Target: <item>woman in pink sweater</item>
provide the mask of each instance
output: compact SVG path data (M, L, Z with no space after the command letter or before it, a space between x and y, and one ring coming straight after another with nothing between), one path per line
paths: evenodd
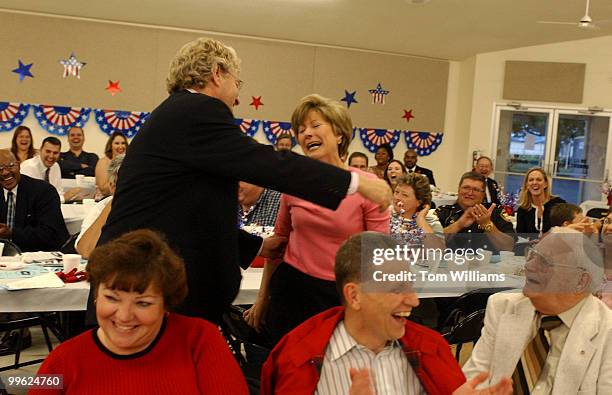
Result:
M244 314L249 325L259 329L264 319L271 343L275 343L285 334L310 317L331 307L341 305L335 286L334 265L336 252L342 243L352 235L367 230L389 233L389 211L379 211L378 206L368 201L357 192L347 196L335 212L289 195L282 195L280 207L275 228L275 236L286 237L288 242L283 261L279 263L266 262L258 297L253 307ZM338 102L314 94L305 97L294 111L292 117L292 128L305 155L333 166L349 169L340 158L346 156L352 136L352 122L347 109ZM373 174L350 168L357 176L376 178Z

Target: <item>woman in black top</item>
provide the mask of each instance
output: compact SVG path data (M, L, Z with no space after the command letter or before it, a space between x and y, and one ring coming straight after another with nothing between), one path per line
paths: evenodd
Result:
M542 168L532 168L526 174L520 194L519 201L520 206L517 211L517 225L516 232L530 239L537 238L550 229L550 212L553 206L559 203L566 202L558 196L551 196L548 177Z

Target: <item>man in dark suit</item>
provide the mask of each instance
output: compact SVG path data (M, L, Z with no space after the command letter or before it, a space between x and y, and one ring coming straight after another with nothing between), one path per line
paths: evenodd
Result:
M59 197L55 190L49 183L20 174L19 163L9 150L0 150L0 183L4 193L0 195L0 238L10 239L24 251L51 251L58 250L69 237L61 211Z
M51 251L58 250L69 237L62 215L60 207L60 200L56 191L49 183L20 174L20 165L13 153L8 150L0 150L0 184L3 193L0 194L0 238L11 240L24 251ZM0 337L0 356L11 354L15 352L19 334L15 331L7 332ZM31 345L31 336L27 328L22 337L22 350ZM0 321L23 318L26 314L0 314Z
M167 80L167 88L170 96L155 109L131 144L119 173L119 180L110 215L100 237L99 245L128 231L140 228L151 228L164 233L170 243L184 259L188 277L189 294L179 312L218 322L238 293L241 277L239 265L247 266L256 255L273 256L285 241L277 238L262 239L239 231L236 216L238 181L242 180L306 199L334 210L346 195L356 191L385 208L391 199L391 192L382 180L374 180L289 152L276 152L272 146L260 144L242 133L234 123L232 107L239 104L238 95L242 82L239 78L239 60L234 50L215 40L198 39L183 46L172 62Z
M404 162L406 169L408 173L415 173L424 175L428 178L430 185L436 186L433 172L429 169L417 166L418 157L416 151L413 149L408 149L404 155Z
M498 183L493 179L489 177L491 175L493 168L492 160L486 156L482 156L477 159L476 165L476 171L485 177L486 184L485 189L486 195L484 201L486 203L494 203L499 205L499 195L498 197L499 188Z

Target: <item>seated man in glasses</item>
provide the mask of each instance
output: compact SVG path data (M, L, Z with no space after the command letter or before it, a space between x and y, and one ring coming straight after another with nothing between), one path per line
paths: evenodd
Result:
M454 249L459 248L480 248L496 252L500 250L512 251L514 246L515 234L513 227L503 210L494 203L482 203L485 196L485 179L481 174L474 172L466 172L462 176L459 183L457 200L455 204L442 206L435 210L440 222L444 228L444 232L447 236L447 246Z
M591 293L599 287L603 274L603 258L601 252L589 238L580 232L566 228L554 228L536 245L526 249L526 282L522 292L499 293L489 297L482 334L463 369L468 379L475 376L480 371L489 370L491 383L500 377L512 375L515 394L612 394L612 312Z
M420 304L410 280L403 277L411 266L406 262L392 259L376 263L377 251L394 250L400 245L390 236L374 232L363 232L349 238L340 248L336 256L335 268L336 286L344 306L332 308L309 319L283 337L271 353L262 370L262 394L322 395L341 394L493 394L511 394L510 378L497 378L498 383L480 392L474 388L486 379L487 373L481 373L467 382L451 352L448 344L439 333L408 320L412 310Z

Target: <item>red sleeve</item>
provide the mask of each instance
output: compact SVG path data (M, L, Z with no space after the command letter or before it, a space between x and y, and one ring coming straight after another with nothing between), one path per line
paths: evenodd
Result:
M37 375L48 374L62 374L66 377L64 369L59 366L61 357L58 350L56 349L49 354L45 359L42 364L37 373ZM28 391L28 395L59 395L64 394L64 390L62 389L31 389ZM64 382L64 388L66 387L67 383Z
M207 322L202 322L203 328L195 328L195 330L201 330L195 352L196 362L196 370L198 373L198 386L201 394L238 395L248 395L249 393L245 378L237 362L231 353L226 342L220 333L217 327Z

